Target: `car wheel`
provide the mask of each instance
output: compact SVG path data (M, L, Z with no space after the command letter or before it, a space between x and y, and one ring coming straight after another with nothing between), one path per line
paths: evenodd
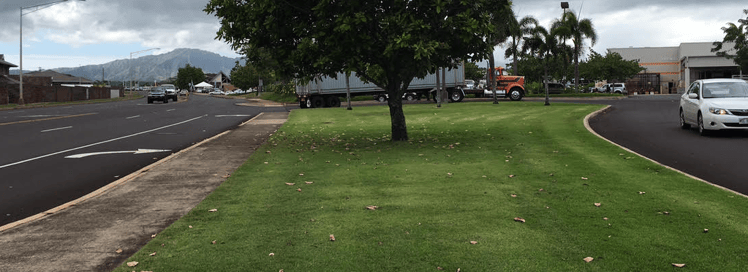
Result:
M698 118L698 130L700 135L702 136L706 136L709 134L709 130L705 129L703 121L703 119L702 115L699 111Z
M173 99L174 102L177 102L178 101L178 97L176 95Z
M147 102L148 104L152 104L154 102L150 99L148 99Z
M690 128L690 124L688 124L685 120L685 118L683 110L681 108L680 113L680 127L683 129L688 129Z
M168 103L168 99L166 98L164 98L163 101L164 104Z
M522 91L518 88L512 88L510 92L510 100L515 101L519 101L521 100L523 96Z

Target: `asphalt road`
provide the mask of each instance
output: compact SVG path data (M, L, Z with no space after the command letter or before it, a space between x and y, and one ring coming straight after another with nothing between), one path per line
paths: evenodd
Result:
M748 148L748 131L729 131L717 133L709 137L701 137L695 129L684 130L679 127L678 104L679 106L679 95L666 95L664 96L644 96L619 100L603 101L587 101L583 103L607 104L612 106L610 109L590 120L590 126L598 133L608 139L654 160L710 182L748 195L748 187L743 169Z
M264 111L285 111L285 108L268 108L237 106L235 100L193 95L185 102L163 104L159 101L148 105L145 99L121 102L6 111L0 111L0 226L44 211L80 197L173 153L232 128ZM153 153L133 153L140 149L159 150ZM74 155L85 156L80 158L69 158Z

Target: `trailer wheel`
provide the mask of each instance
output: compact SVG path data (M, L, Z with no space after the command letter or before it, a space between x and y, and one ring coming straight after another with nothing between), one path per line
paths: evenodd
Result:
M328 96L326 99L326 106L336 108L340 107L341 103L339 97L335 96Z
M523 95L523 93L521 89L515 87L510 90L510 94L509 96L510 100L515 101L519 101L522 99Z
M463 100L464 96L464 95L461 90L457 89L456 89L452 91L450 95L450 100L453 102L460 102Z
M311 103L310 109L311 108L319 108L324 107L325 103L323 97L319 96L313 96L310 101Z
M307 100L300 100L299 103L300 108L308 108L309 101Z

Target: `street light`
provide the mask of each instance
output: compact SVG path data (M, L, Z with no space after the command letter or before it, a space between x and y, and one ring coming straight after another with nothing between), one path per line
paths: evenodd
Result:
M132 58L135 53L135 55L153 50L160 50L160 48L151 48L149 49L143 50L130 53L130 60L128 64L128 71L130 78L130 91L132 91L132 83L133 81L131 67L132 69Z
M23 25L23 16L32 13L52 6L63 2L67 2L69 0L61 0L57 1L48 3L25 7L20 7L20 36L19 41L20 39L19 64L20 68L19 79L20 83L19 84L19 92L20 96L18 102L19 106L24 104L23 95L23 59L22 55L23 51L23 47L22 43L23 37L23 33L22 29ZM26 12L24 14L24 10L31 10ZM80 1L86 1L84 0L77 0Z

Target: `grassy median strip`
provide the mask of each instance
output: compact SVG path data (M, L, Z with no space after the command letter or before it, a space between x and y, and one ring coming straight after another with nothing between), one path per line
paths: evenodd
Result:
M405 106L410 142L390 143L390 115L387 107L372 107L298 110L293 112L288 122L232 176L194 210L165 230L126 262L139 262L135 268L123 264L117 271L439 271L641 271L674 269L673 264L684 264L693 271L746 271L748 232L748 199L691 179L626 152L588 133L581 120L601 106L555 103L551 106L528 102L492 104L488 103L450 103L438 109L432 104Z

